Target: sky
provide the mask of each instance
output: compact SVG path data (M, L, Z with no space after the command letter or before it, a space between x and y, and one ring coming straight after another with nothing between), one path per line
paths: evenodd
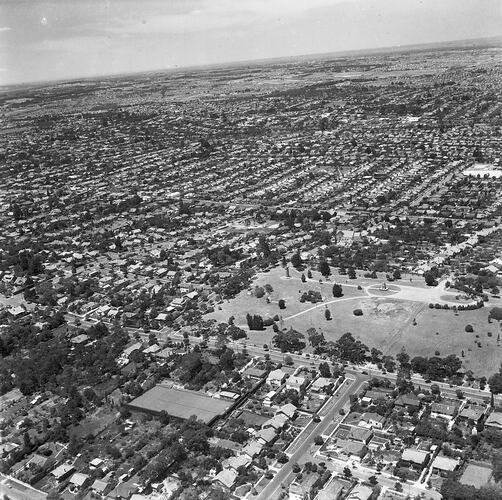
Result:
M351 50L502 35L502 0L0 0L0 84L66 79L276 57Z

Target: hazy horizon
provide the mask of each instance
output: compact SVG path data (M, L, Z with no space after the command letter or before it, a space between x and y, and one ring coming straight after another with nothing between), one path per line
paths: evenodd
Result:
M248 0L174 0L167 2L159 0L76 0L68 3L63 0L0 0L0 84L4 85L107 76L123 74L255 61L267 59L321 54L494 37L502 34L502 4L497 0L405 0Z

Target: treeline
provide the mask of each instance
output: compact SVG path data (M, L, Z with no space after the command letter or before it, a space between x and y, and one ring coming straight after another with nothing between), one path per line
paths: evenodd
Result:
M419 356L412 358L410 362L412 371L432 380L440 381L446 378L450 378L458 372L462 365L461 360L455 355L449 355L444 358L434 356L429 358Z

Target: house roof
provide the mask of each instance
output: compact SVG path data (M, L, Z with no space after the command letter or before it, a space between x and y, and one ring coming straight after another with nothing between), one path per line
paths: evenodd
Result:
M277 369L270 372L267 378L267 380L273 380L282 381L286 375L287 374L280 369Z
M433 468L436 468L443 471L454 471L458 465L458 461L454 459L447 457L442 456L438 456L434 459L433 464Z
M86 474L75 472L70 479L70 482L75 485L79 487L83 486L85 483L89 478L90 477Z
M247 467L251 461L251 457L242 454L237 456L233 456L227 459L224 466L226 468L231 468L236 470L240 467Z
M263 448L264 445L258 441L252 440L243 448L242 449L242 453L252 457L260 453Z
M372 420L376 422L382 422L386 419L384 417L374 412L366 412L361 415L361 420L367 421Z
M350 440L341 439L337 439L335 445L336 447L340 448L344 452L349 455L353 455L360 456L365 447L363 443Z
M287 379L286 384L286 385L299 386L303 385L305 382L305 377L291 376Z
M235 471L228 469L224 469L221 471L215 476L215 480L218 481L225 486L225 487L230 488L232 487L238 475Z
M257 434L257 438L262 438L265 442L269 442L273 440L276 436L275 430L270 427L265 429L261 429Z
M475 421L479 420L484 413L485 412L485 408L483 407L476 406L472 407L465 408L460 412L459 416L465 418L470 419Z
M395 404L398 406L420 406L420 401L418 397L414 395L411 395L406 394L399 396L396 400Z
M279 429L283 427L286 423L288 420L288 416L287 416L283 414L276 414L276 415L264 423L262 427L264 428L271 427L275 429Z
M93 483L91 487L94 490L99 492L103 492L108 488L109 484L108 482L98 479L96 479Z
M67 464L61 464L55 469L51 472L52 475L58 479L68 474L74 470L73 466L71 466Z
M502 427L502 412L492 412L488 417L485 422L485 425L489 426L498 427Z
M405 449L401 457L403 461L410 462L421 465L425 462L428 452L422 450L407 448L409 449Z
M440 414L449 416L453 416L457 410L458 406L453 404L446 404L433 402L431 405L431 410L432 412Z
M330 385L334 382L332 379L324 377L318 377L312 384L311 388L318 389L322 389Z
M276 415L280 413L282 413L288 417L289 418L293 418L297 410L296 406L291 403L287 403L279 408L276 412Z
M367 441L372 435L372 431L368 429L359 427L352 427L349 434L349 438L358 441Z
M373 489L365 485L357 484L350 493L347 498L347 500L368 500L371 496L373 492Z

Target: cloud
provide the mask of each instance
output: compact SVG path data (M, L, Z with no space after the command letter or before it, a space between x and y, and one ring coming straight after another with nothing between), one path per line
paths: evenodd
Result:
M12 28L5 26L7 27L0 27L0 32L4 32L11 31Z
M249 26L254 23L265 24L278 21L298 18L309 11L339 3L344 3L348 0L249 0L245 1L225 0L196 0L179 3L175 1L162 3L157 0L142 0L141 5L126 2L121 9L116 10L119 4L110 3L110 12L114 12L116 16L103 18L99 23L104 32L115 34L150 34L154 33L173 34L192 33L243 26Z

